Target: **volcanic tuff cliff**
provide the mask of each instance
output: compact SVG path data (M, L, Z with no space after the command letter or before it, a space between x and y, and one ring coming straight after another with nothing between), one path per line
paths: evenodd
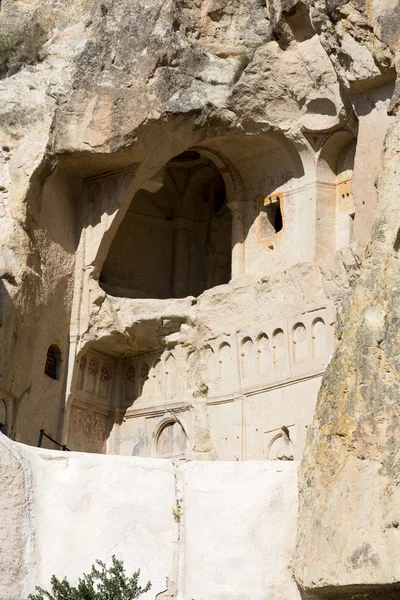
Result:
M170 159L210 138L251 139L243 153L263 134L286 138L313 163L312 151L334 131L344 131L363 140L356 154L364 168L352 179L359 201L356 225L359 253L368 240L357 284L358 260L349 249L315 269L308 267L289 272L289 289L303 286L302 295L310 305L314 287L307 288L307 275L322 288L321 301L328 299L338 305L344 295L337 326L338 345L323 380L313 424L309 432L300 475L299 537L295 568L297 583L312 597L352 597L359 593L386 598L400 580L397 537L399 533L398 460L399 303L400 117L394 118L400 104L400 3L385 1L197 0L70 0L0 0L0 278L0 388L19 400L14 417L21 415L26 432L38 408L27 401L36 384L32 374L44 369L35 349L48 328L57 326L59 338L74 339L73 322L87 316L86 342L95 338L94 330L115 334L115 314L106 299L91 288L92 315L71 314L74 291L79 285L73 278L81 222L77 218L85 179L137 165L135 190L154 178ZM374 216L374 176L380 169L379 151L369 158L369 135L378 148L388 124L394 121L385 142L385 156L378 182L378 205ZM43 194L45 184L56 172L63 201L53 203L52 190ZM47 396L45 410L62 429L58 410ZM197 310L213 313L205 298ZM375 114L373 125L361 127L371 112ZM118 197L106 213L111 214L123 201ZM228 316L233 323L242 304ZM98 279L98 266L93 259L93 277ZM33 444L37 429L26 438ZM184 305L190 322L192 308Z
M342 307L340 339L335 355L326 372L321 387L313 425L309 432L300 475L300 504L296 575L302 587L323 597L354 598L357 593L362 597L381 598L398 597L399 569L398 543L399 527L399 447L398 442L399 414L399 325L400 171L399 167L400 123L398 118L386 137L383 167L379 176L377 213L371 240L366 249L360 277L347 303Z

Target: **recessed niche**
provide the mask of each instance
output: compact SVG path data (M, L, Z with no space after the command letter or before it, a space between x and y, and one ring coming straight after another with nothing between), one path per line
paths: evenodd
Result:
M281 207L281 198L277 195L272 197L268 197L260 204L259 224L260 239L268 239L283 229L283 219Z
M161 298L197 296L207 289L229 282L231 277L231 240L232 220L231 213L226 204L226 191L223 177L214 165L195 151L188 151L177 156L167 164L162 188L153 194L143 189L137 192L112 243L100 275L100 284L105 291L114 296L136 298Z
M61 353L59 347L54 344L48 348L47 353L45 366L44 373L49 377L55 380L59 379L60 370L61 362Z

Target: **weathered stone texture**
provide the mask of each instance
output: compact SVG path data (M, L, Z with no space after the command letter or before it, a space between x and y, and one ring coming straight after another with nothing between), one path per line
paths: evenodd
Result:
M0 83L0 404L8 436L35 445L41 428L77 450L149 457L296 460L301 457L322 374L334 349L335 311L339 345L324 380L302 470L299 549L296 570L298 582L308 594L337 587L398 582L397 447L397 302L399 234L399 121L391 128L381 175L383 140L399 106L399 5L397 1L291 0L70 0L0 1L0 34L37 20L47 36L38 64L15 65ZM50 345L59 347L58 379L49 378L43 370ZM376 199L375 180L380 175L377 217L359 281L360 255L371 235ZM265 593L259 582L248 592L261 599ZM202 467L188 467L188 476L203 477ZM11 544L20 545L21 530L14 526ZM16 469L10 489L20 485L21 473ZM9 572L19 578L20 556ZM189 593L203 594L198 580ZM221 597L233 597L228 583Z
M398 327L400 315L399 292L399 262L400 180L399 163L400 119L396 119L386 139L383 168L379 178L377 215L371 241L368 246L359 279L343 311L341 341L323 379L313 425L309 432L300 477L299 533L296 566L297 580L305 590L323 596L334 588L344 588L336 592L342 597L353 597L357 590L353 587L347 592L345 586L361 586L359 592L370 593L372 598L379 597L375 585L388 585L399 582L399 458L398 430L399 426L399 334ZM382 588L383 598L391 592Z
M108 353L102 377L112 377L110 365L134 354L181 351L180 382L189 350L206 361L207 343L217 339L214 368L222 363L217 354L230 335L248 346L230 379L236 381L246 369L247 351L260 359L261 350L254 347L266 326L285 335L289 368L267 367L265 373L274 372L268 384L312 376L315 384L331 352L333 319L329 318L323 361L315 358L313 310L332 310L355 279L359 263L352 252L363 248L370 232L375 200L374 179L379 171L383 134L391 120L386 113L394 87L397 44L395 19L388 18L397 8L348 3L298 2L147 0L131 3L124 1L25 2L2 0L0 32L34 21L41 23L47 35L40 64L26 66L0 82L1 265L0 344L8 351L0 353L0 386L13 407L10 434L34 444L43 425L58 439L68 437L68 417L80 377L77 365L86 349ZM129 252L138 254L132 220L140 198L142 214L158 184L168 191L157 196L152 215L175 193L170 219L186 219L182 199L200 194L200 186L186 184L199 166L212 171L226 189L225 215L211 220L205 263L211 290L200 299L168 303L133 301L141 286L133 281L129 298L123 297L121 279ZM261 234L261 218L268 224L266 201L282 193L283 232L269 242ZM49 383L42 375L47 349L53 342L60 346L63 366L61 380ZM189 148L199 153L199 161L180 178L172 159ZM102 438L111 434L109 421L113 403L92 419ZM229 270L224 252L231 255L231 284L209 273ZM174 266L184 274L174 280L174 291L184 298L185 267ZM308 337L307 357L297 350L295 335ZM131 271L142 261L140 276L157 268L139 256ZM201 432L207 427L199 393L196 401ZM167 234L184 248L189 232L177 234L174 229ZM111 403L111 385L102 380L102 393ZM241 382L224 391L240 398ZM192 391L196 372L184 373ZM316 399L310 388L307 415ZM299 316L306 313L311 321L306 328ZM154 247L157 243L143 237L143 246ZM270 375L252 384L261 389ZM144 433L140 432L134 446L140 449ZM204 181L201 202L208 198ZM122 370L112 381L122 381ZM29 347L28 360L20 358ZM103 438L95 447L105 449ZM350 189L352 175L358 184ZM76 436L86 438L83 428Z

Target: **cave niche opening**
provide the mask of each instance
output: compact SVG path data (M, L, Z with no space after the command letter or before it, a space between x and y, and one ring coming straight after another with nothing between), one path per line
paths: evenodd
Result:
M178 298L190 295L197 296L207 289L229 282L231 277L231 213L227 206L225 184L220 172L212 162L195 151L187 151L174 158L166 165L162 187L153 194L141 188L135 195L112 243L100 274L100 285L108 294L119 297L142 298Z

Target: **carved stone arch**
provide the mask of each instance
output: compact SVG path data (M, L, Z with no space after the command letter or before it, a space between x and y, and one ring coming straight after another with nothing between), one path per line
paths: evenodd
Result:
M326 138L318 154L317 167L317 181L325 183L335 183L338 172L341 162L341 155L346 149L356 144L356 139L347 128L343 128L329 133Z
M232 357L232 348L229 342L225 340L219 345L218 352L218 361L219 369L218 376L220 381L224 382L229 381L232 377L232 366L233 362Z
M185 458L188 437L186 431L181 422L170 417L165 417L158 425L153 433L152 448L152 456L156 458L166 458L181 459Z
M241 176L238 170L232 162L222 154L216 150L205 146L198 145L191 147L202 155L208 158L215 164L224 180L226 186L228 201L228 205L233 202L243 202L246 200L245 187Z
M275 435L273 436L268 445L267 450L267 460L290 460L290 461L294 459L294 445L292 441L286 432L289 430L285 427L282 427L280 431Z
M258 372L261 374L266 373L270 366L271 357L270 346L270 342L269 338L267 334L262 331L257 337L256 344L257 342L257 358Z
M317 165L316 230L315 234L316 238L315 256L317 260L331 254L341 247L346 246L353 241L354 206L351 193L351 178L353 164L349 170L349 159L354 162L356 139L347 128L342 128L328 134L318 154ZM346 172L340 177L341 170L346 166Z
M345 145L341 152L339 156L337 168L337 173L338 175L344 171L353 170L354 166L354 158L356 150L357 142L355 138L353 138Z
M320 358L324 359L326 355L327 350L326 337L326 326L325 321L320 317L318 317L313 320L312 325L312 352L313 358Z
M109 231L113 238L103 262L99 279L100 287L107 293L118 297L141 298L162 298L196 296L215 286L226 284L230 281L232 272L232 224L229 210L214 210L219 204L226 205L227 192L225 180L233 190L232 181L227 177L226 160L218 163L202 153L190 149L168 160L162 170L158 188L144 187L137 189L115 235ZM124 259L127 254L131 257L130 262ZM188 189L193 181L193 189ZM116 214L114 220L120 218Z
M246 378L254 374L256 369L256 348L252 338L248 335L245 335L241 341L240 348L240 358L242 374L243 377Z
M285 360L285 333L282 328L278 328L274 330L272 337L273 356L273 360L274 364L278 366L282 366Z
M293 359L294 363L302 362L308 358L308 341L307 328L303 322L297 322L292 329L292 347Z
M117 201L108 211L104 222L97 223L96 227L90 226L87 234L90 238L86 244L86 249L88 264L92 266L92 270L88 273L91 279L98 280L112 244L119 229L129 209L131 203L137 192L141 189L146 189L147 180L143 181L144 177L141 165L135 165L128 170L120 174L121 184ZM224 181L226 190L227 204L231 211L236 213L242 209L241 205L245 200L245 187L238 169L234 166L230 160L217 151L206 146L193 146L188 148L197 152L203 157L207 158L214 164ZM97 196L101 205L104 201L103 196L107 194L107 182L97 178L93 182L89 182L89 201L92 205ZM165 174L165 167L168 163L168 160L162 169L153 174L150 181L157 180L156 184L162 187L162 180ZM178 197L182 191L177 186L172 173L168 173L171 181L177 189ZM243 270L242 264L238 269L232 268L232 276L238 275L237 271ZM238 240L241 245L243 240Z
M245 238L244 229L244 206L246 199L245 185L238 170L232 162L222 154L216 150L208 147L199 145L192 148L197 151L202 155L210 159L216 166L224 181L226 193L227 205L232 214L232 262L231 273L232 279L245 273L244 247L244 242Z
M108 217L95 237L99 238L96 244L94 239L90 244L92 248L90 252L89 263L93 268L91 276L94 280L98 279L112 242L123 220L136 193L141 189L146 189L146 184L154 182L159 185L164 174L165 166L168 162L168 159L160 170L160 163L153 167L153 175L149 174L148 169L141 164L135 164L120 173L121 183L117 201L108 211ZM189 146L189 150L197 151L202 156L209 158L216 166L224 180L227 192L228 203L245 201L245 188L240 173L230 160L217 151L206 146ZM100 176L88 182L89 186L88 194L90 203L97 197L101 200L107 192L105 182Z
M351 132L350 128L343 126L344 127L339 127L327 133L326 134L320 142L320 146L319 151L320 152L328 141L328 140L337 134L341 134L343 133L348 134L352 137L353 137L353 133Z

